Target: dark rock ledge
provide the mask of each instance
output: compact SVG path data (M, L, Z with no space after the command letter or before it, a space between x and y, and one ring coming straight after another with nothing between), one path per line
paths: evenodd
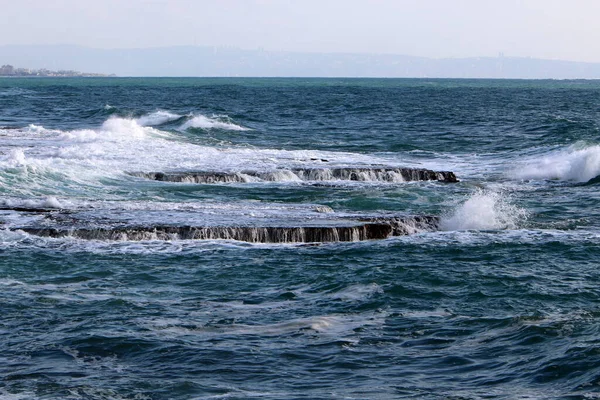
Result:
M415 216L411 217L375 218L362 220L338 226L272 227L234 226L227 227L219 226L142 226L138 227L132 226L102 227L95 228L89 227L23 227L10 229L23 231L32 235L57 238L64 237L69 237L88 240L121 241L162 240L210 240L221 239L242 241L252 243L310 243L333 242L354 242L366 240L384 239L394 236L401 236L424 231L431 231L437 229L439 218L432 216Z
M339 180L373 182L436 181L450 183L458 182L456 175L450 171L435 171L426 169L410 168L364 167L340 167L336 168L310 168L280 169L266 172L245 170L240 172L221 172L201 171L179 172L131 172L130 175L147 179L168 182L179 182L209 184L218 183L241 183L261 181L277 182L282 181L328 181Z

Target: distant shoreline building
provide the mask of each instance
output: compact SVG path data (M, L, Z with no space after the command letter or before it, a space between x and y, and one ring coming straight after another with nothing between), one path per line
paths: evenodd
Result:
M2 65L4 66L0 67L0 75L14 75L14 67L11 65Z
M0 66L0 77L71 77L113 77L117 75L111 74L111 75L95 73L83 73L71 70L65 70L53 71L46 69L36 69L16 68L9 64Z

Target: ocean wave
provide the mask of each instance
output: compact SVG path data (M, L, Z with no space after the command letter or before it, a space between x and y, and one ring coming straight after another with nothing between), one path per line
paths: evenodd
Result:
M381 155L310 150L292 150L261 148L251 148L242 146L216 147L190 142L187 134L163 130L158 127L140 125L139 119L110 116L98 127L70 130L54 129L32 124L25 128L9 131L0 137L0 144L5 150L0 155L0 189L10 196L41 197L51 195L61 198L70 197L75 193L87 198L105 199L116 186L106 182L132 182L131 173L149 174L147 171L160 171L166 174L190 171L208 171L229 181L258 182L279 182L292 185L309 180L322 183L339 180L344 185L365 185L371 182L397 182L413 180L403 172L412 172L392 156ZM178 114L147 114L157 122L159 117L175 118ZM252 176L242 172L255 171Z
M201 114L186 114L184 115L164 110L158 110L154 112L140 116L134 120L137 124L143 127L155 127L170 123L183 122L177 129L181 131L185 131L189 129L194 129L209 130L216 129L234 131L246 131L251 129L235 123L234 123L230 117L226 115L216 115L208 116Z
M229 117L225 115L213 115L212 117L208 117L204 115L199 114L192 117L180 127L181 130L185 130L194 128L206 130L215 129L229 130L236 131L246 131L250 130L249 128L233 123Z
M91 129L87 129L62 132L62 137L66 140L77 142L99 141L129 140L134 139L142 139L146 137L148 133L155 132L152 128L142 127L136 120L116 117L111 117L102 124L101 128L97 130Z
M541 156L536 156L526 160L509 172L509 176L516 179L527 180L558 180L562 181L587 182L599 176L600 174L600 145L587 146L582 144L575 144L565 149L561 149Z
M8 165L16 167L26 165L26 158L23 150L19 148L15 149L13 149L5 159Z
M173 113L166 111L160 110L155 112L141 116L135 120L140 126L157 126L183 118L183 116L178 114Z
M215 148L187 142L183 136L148 126L141 126L138 119L113 117L107 119L100 127L74 130L56 130L33 124L24 129L9 132L3 137L2 145L16 149L3 158L13 166L19 164L40 162L46 166L58 165L63 160L85 160L95 162L96 167L105 164L118 171L139 170L160 170L167 167L171 170L214 170L229 171L250 168L266 170L278 170L283 167L292 168L296 166L321 165L325 159L332 165L365 165L382 164L385 160L366 155L349 153L338 153L306 150L253 149L242 147Z
M378 313L364 313L360 315L322 315L288 320L281 322L272 322L249 324L238 323L228 324L207 324L202 321L186 321L176 318L157 318L137 321L142 326L148 329L156 335L173 337L184 336L192 334L200 334L207 338L222 335L225 331L229 335L234 335L240 337L251 335L269 336L296 335L300 334L312 336L315 341L324 340L329 343L332 338L351 343L358 343L356 332L362 329L382 326L388 313L380 312Z
M21 208L44 209L48 208L55 209L61 209L65 207L55 196L48 196L42 199L4 199L0 201L0 208Z
M35 91L28 89L21 88L17 87L12 87L14 88L9 88L1 90L0 91L0 96L18 96L32 94L36 93Z
M479 190L457 207L450 213L442 218L440 224L441 230L449 231L470 230L490 230L517 229L519 225L527 219L527 211L511 203L510 197L501 193L491 191Z
M71 130L63 130L47 128L41 125L29 124L26 128L20 129L14 129L14 132L11 131L3 136L10 140L28 140L28 148L37 150L48 149L50 145L57 146L61 144L65 145L82 143L95 141L102 142L111 142L121 140L137 140L146 138L150 136L166 136L168 133L149 127L142 126L134 119L111 116L98 128L79 129ZM15 144L3 141L2 145L13 145Z

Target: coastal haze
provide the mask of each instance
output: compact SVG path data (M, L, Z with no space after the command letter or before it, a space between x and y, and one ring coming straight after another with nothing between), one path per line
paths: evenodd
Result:
M114 74L119 76L220 77L379 77L406 78L481 78L578 79L583 78L600 79L600 63L588 63L499 56L493 57L435 59L431 58L388 54L326 53L308 53L258 50L243 50L239 48L187 46L137 49L98 49L76 46L0 46L0 60L11 60L15 65L38 69L63 70L73 69L89 73Z
M580 0L570 2L533 0L525 1L483 2L471 0L453 1L301 1L237 0L219 1L107 1L82 3L72 0L65 0L49 3L38 0L2 3L3 22L0 26L0 64L24 68L77 71L124 76L257 76L513 78L600 78L600 55L593 50L600 32L594 17L600 14L600 3Z

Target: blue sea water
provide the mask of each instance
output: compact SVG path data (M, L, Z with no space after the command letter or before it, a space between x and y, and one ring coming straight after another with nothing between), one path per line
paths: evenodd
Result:
M94 78L0 79L0 399L377 399L400 398L465 399L600 399L600 178L600 81L409 80L405 79ZM305 244L248 243L230 240L130 240L86 240L70 236L56 238L36 236L19 228L74 225L103 228L156 224L244 226L334 224L338 218L385 217L397 215L434 215L441 219L438 228L383 240ZM386 166L455 171L459 183L360 180L301 180L291 172L296 168L375 167ZM238 173L248 170L274 172L273 179L211 184L153 181L131 173L195 171Z

